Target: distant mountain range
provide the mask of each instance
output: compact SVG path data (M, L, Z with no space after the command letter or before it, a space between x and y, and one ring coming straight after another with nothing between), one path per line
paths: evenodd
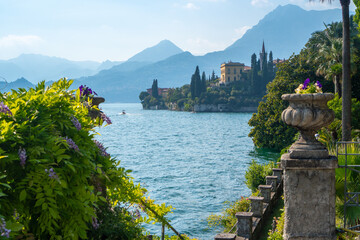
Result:
M38 54L23 54L18 57L8 60L0 60L0 77L4 78L9 82L11 82L22 77L24 77L32 83L36 83L43 80L49 81L50 80L57 80L63 77L76 78L93 75L104 69L108 69L114 66L123 63L121 62L116 62L106 61L102 63L91 61L71 61L66 59L55 57L51 57Z
M294 53L298 53L305 44L313 32L324 29L324 23L330 23L336 21L341 21L341 9L318 11L306 11L295 5L287 5L278 7L267 15L256 25L245 33L244 36L222 51L212 52L202 56L194 56L189 52L185 52L168 40L164 40L152 47L146 49L135 55L123 63L105 62L101 64L94 62L74 62L63 59L34 55L24 55L8 61L0 61L0 76L11 79L23 76L33 82L41 80L55 80L63 76L71 78L77 78L73 85L75 87L84 84L94 89L109 102L138 102L138 96L141 91L151 87L152 79L158 79L159 87L178 87L189 82L197 64L208 76L213 70L219 75L221 63L229 61L238 61L250 65L251 54L260 52L263 40L267 51L272 51L275 58L287 58ZM32 56L36 60L29 60Z
M203 56L195 56L188 52L183 52L154 63L144 64L145 59L140 58L141 54L137 54L136 62L126 62L107 70L102 71L95 75L78 79L83 83L95 89L110 102L138 102L138 95L141 91L151 87L153 79L158 79L159 87L178 87L190 82L191 76L195 70L197 64L208 76L214 70L219 75L221 63L231 60L250 64L250 58L253 53L259 53L261 49L262 43L264 40L267 51L273 51L274 58L287 58L294 53L298 53L304 46L313 32L324 29L324 23L330 23L336 21L341 21L341 10L337 9L321 11L307 11L295 5L280 6L268 14L255 26L244 34L245 35L223 51L209 53ZM160 44L151 49L161 49ZM126 66L127 64L131 64L131 71Z

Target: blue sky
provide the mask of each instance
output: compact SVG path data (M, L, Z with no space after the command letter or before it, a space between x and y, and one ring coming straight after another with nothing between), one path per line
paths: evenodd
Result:
M121 61L126 60L143 49L154 45L164 39L168 39L184 50L189 51L195 55L202 55L208 52L222 50L238 39L268 13L279 5L294 4L308 10L319 10L333 8L340 8L339 0L335 0L331 5L327 3L320 4L317 0L311 3L307 0L154 0L29 0L0 0L0 59L14 58L23 53L33 53L66 58L72 60L88 60L103 61L108 59ZM352 3L351 10L356 9Z

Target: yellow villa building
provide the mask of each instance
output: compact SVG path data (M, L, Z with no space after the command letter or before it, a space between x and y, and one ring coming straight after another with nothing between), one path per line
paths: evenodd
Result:
M245 79L242 77L243 73L250 70L251 68L246 66L242 63L234 62L229 61L228 63L223 63L221 66L221 83L225 84L225 85L231 82L243 80Z

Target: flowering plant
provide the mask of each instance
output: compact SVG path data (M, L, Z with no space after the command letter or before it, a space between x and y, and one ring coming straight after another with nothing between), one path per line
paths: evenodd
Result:
M304 83L299 85L298 88L295 89L295 91L297 94L301 94L318 93L322 93L322 86L320 82L318 81L315 82L317 83L310 83L310 79L308 77L304 82Z
M80 96L89 97L89 96L92 97L95 95L97 95L97 93L90 88L85 85L83 86L82 84L79 88L80 92Z

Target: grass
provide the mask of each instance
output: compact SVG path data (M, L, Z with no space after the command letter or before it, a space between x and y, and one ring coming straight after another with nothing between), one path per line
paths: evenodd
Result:
M268 216L262 228L262 229L261 233L259 237L259 240L265 240L268 238L268 234L271 229L272 229L272 225L274 217L279 218L282 212L281 209L284 208L284 201L282 197L277 201L269 217Z

